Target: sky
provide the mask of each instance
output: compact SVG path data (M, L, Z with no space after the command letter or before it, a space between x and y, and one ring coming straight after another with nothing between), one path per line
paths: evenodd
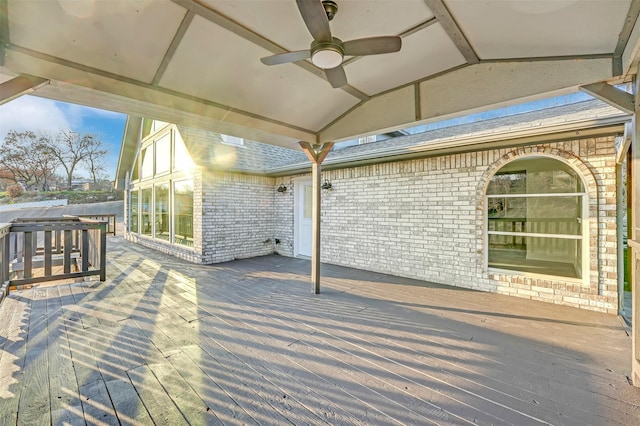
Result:
M109 179L114 180L127 115L124 114L26 95L24 95L0 106L0 144L4 143L5 136L10 130L21 131L31 130L36 133L40 132L53 133L63 130L70 130L85 134L89 133L97 135L108 152L105 164ZM85 170L79 170L78 175L84 177L90 176Z

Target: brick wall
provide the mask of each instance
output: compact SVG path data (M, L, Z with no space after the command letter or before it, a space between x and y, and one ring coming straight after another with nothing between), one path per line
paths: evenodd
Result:
M334 185L332 191L323 191L322 212L322 261L335 264L381 272L456 286L500 293L617 314L616 249L615 213L616 197L614 136L594 139L586 139L509 149L501 149L326 171L322 174ZM586 183L589 196L589 276L583 281L520 273L488 272L484 259L484 189L494 172L513 159L530 155L545 155L565 161L580 173ZM293 224L293 195L288 195L276 204L276 224ZM282 254L291 255L283 249Z
M276 187L283 183L287 188L286 192L280 193L275 191L274 206L274 211L276 215L274 222L274 237L279 241L275 246L275 253L287 256L293 256L294 252L294 221L295 179L304 175L290 176L284 178L276 178Z
M202 263L214 263L269 254L273 253L275 244L274 237L274 198L280 194L275 191L275 180L272 178L221 172L210 172L204 177L202 191Z

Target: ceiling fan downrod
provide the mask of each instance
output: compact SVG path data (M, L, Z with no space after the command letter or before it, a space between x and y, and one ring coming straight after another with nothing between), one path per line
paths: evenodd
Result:
M333 18L334 18L338 11L338 7L337 3L331 0L323 0L322 3L324 9L327 17L330 22Z

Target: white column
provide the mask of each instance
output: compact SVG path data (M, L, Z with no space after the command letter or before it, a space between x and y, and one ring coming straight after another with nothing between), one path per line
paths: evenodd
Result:
M312 163L313 202L312 223L312 249L311 274L312 292L317 295L320 291L320 266L321 248L320 239L321 235L320 231L321 217L321 165L333 146L333 142L329 142L319 145L312 145L306 142L300 142L301 147Z

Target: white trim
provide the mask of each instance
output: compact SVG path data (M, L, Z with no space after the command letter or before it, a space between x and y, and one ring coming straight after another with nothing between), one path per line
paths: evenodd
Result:
M300 212L303 207L304 183L312 184L312 180L311 176L304 176L293 179L294 189L294 223L293 254L295 258L299 256L308 258L310 256L300 253Z

